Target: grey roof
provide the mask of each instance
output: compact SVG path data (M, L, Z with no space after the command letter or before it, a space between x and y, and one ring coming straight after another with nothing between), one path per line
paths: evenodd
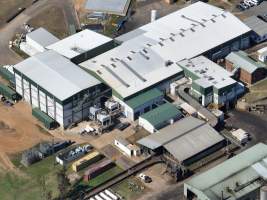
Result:
M178 77L182 71L175 63L179 61L192 58L202 54L226 42L234 39L252 30L229 12L223 10L202 2L198 2L179 10L141 27L127 34L128 36L122 36L124 42L117 47L91 59L82 63L81 66L91 70L112 87L121 97L126 98L169 78ZM125 38L130 38L125 42Z
M60 100L62 101L87 88L100 84L98 80L62 56L51 50L38 54L23 61L15 65L14 68L23 74L37 84Z
M235 68L240 68L245 70L250 73L253 73L256 69L265 67L265 64L264 64L260 62L255 61L249 57L248 56L244 51L240 51L236 52L232 52L226 57L226 61L227 60L233 63Z
M138 141L138 143L149 148L153 150L157 148L162 146L170 152L175 158L181 162L189 158L210 147L225 139L217 132L205 122L194 117L190 116L179 121L162 129L157 133L152 134Z
M224 198L231 200L238 199L242 196L260 187L262 183L258 178L260 177L266 180L267 162L267 147L264 143L260 143L226 161L207 171L199 175L192 178L192 179L185 183L185 185L188 185L196 190L200 195L208 197L204 199L217 200L221 200L221 193L223 190ZM227 187L233 191L231 192L227 191ZM240 187L237 187L237 182Z
M263 36L267 34L267 23L261 19L256 16L252 16L250 17L245 19L244 22L244 23L260 36Z
M196 81L197 84L202 86L204 88L208 86L213 86L218 89L223 88L230 85L234 84L237 82L235 80L231 78L232 74L217 64L207 58L203 56L199 56L189 60L187 59L178 62L178 65L187 70L198 77L200 78Z
M26 37L27 37L33 40L43 47L45 47L49 45L53 44L59 41L59 39L45 29L41 27L42 28L39 28L27 34Z
M124 17L127 13L131 0L104 0L106 1L100 0L87 0L85 8L91 11L93 11L102 12L110 14L123 15Z
M123 145L126 146L130 144L125 138L119 137L114 140L116 140Z

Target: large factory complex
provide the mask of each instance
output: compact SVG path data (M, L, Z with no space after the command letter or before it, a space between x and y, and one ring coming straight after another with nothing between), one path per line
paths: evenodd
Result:
M250 86L267 77L267 69L264 54L261 61L250 56L246 51L261 41L254 41L258 34L250 20L243 22L230 12L206 3L199 1L115 38L111 38L96 32L86 29L60 40L42 27L26 34L25 42L20 43L20 49L30 57L6 69L1 69L0 74L5 75L13 87L0 86L0 93L15 102L21 99L31 106L33 115L48 129L56 129L67 134L78 130L76 135L81 136L85 133L93 137L115 130L120 132L130 126L135 133L141 130L144 135L130 140L125 136L119 138L117 132L108 145L115 148L125 156L138 160L141 156L145 160L149 157L158 156L167 165L166 169L177 181L191 176L194 170L215 160L215 156L229 155L234 145L240 147L249 140L247 133L237 128L235 137L225 135L222 130L226 130L224 112L236 106L239 99L248 91ZM184 183L184 195L187 199L212 200L253 200L254 192L264 185L267 175L267 149L265 144L260 143ZM76 173L91 164L95 167L85 172L84 180L88 180L113 167L118 163L112 158L102 160L100 164L94 165L113 151L103 153L101 148L95 147L87 141L90 145L74 149L65 155L60 153L57 161L72 156L74 160L79 157L71 166ZM94 153L88 154L94 147ZM134 173L130 169L127 173ZM126 14L122 8L121 13ZM95 1L89 1L88 5Z
M213 62L228 55L232 51L249 48L250 44L250 37L251 29L244 24L229 12L204 3L198 2L121 36L113 40L107 37L88 30L83 31L49 45L45 47L46 51L37 53L24 61L14 66L16 90L22 97L34 107L38 108L55 120L66 129L72 123L80 122L88 116L90 106L101 104L102 97L109 97L120 103L125 116L131 120L137 120L139 116L153 109L159 104L163 103L165 94L170 92L170 84L186 76L193 81L192 92L199 98L205 106L212 102L218 104L225 105L234 100L243 92L242 85L231 78L232 74L228 72ZM52 41L51 35L40 32L40 37L33 43L31 39L27 44L38 50L36 43L40 40L45 40L46 34ZM205 57L196 57L204 54ZM223 27L229 27L226 31Z

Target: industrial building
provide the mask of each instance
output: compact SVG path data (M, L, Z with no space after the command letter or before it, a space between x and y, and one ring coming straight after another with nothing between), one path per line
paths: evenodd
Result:
M238 96L244 92L244 86L231 78L233 74L227 71L220 66L203 56L201 56L191 59L186 59L177 63L184 70L185 76L192 80L191 93L203 106L207 106L208 104L213 103L217 105L222 106L228 107L230 103L235 103Z
M31 32L26 34L26 38L25 42L21 42L20 47L20 49L30 56L32 56L38 53L40 53L46 51L46 47L59 41L59 39L45 29L41 27Z
M219 200L223 199L232 200L252 200L259 199L259 192L261 187L266 184L267 172L267 147L264 143L260 143L243 152L207 171L201 174L194 177L190 180L184 183L184 196L189 200L197 199L200 200Z
M174 161L180 165L188 166L197 161L215 152L225 146L225 141L223 137L209 125L205 122L199 119L190 116L180 120L175 123L168 126L162 129L157 132L139 140L137 143L140 145L143 152L152 153L150 152L159 153L163 153L164 157L168 160Z
M139 117L138 124L149 132L152 133L156 132L160 129L170 124L171 124L180 119L183 117L182 112L174 105L170 103L167 102L162 105L160 105L156 108L144 114Z
M97 0L87 0L85 6L86 9L90 11L96 12L100 12L108 14L112 14L117 15L124 16L126 15L130 5L131 1L132 0L111 0L107 1Z
M258 60L262 62L266 62L267 60L267 47L265 47L257 51L258 59Z
M246 25L252 29L253 33L251 36L251 38L255 43L259 43L265 41L267 38L267 17L265 16L259 15L257 16L252 16L245 19L244 22Z
M135 145L132 144L125 139L121 137L120 137L114 140L114 142L115 146L121 150L122 152L128 156L139 156L141 153L141 151L139 147Z
M170 84L182 78L183 76L183 71L176 63L182 60L187 59L203 54L215 60L224 57L233 50L244 49L250 46L249 36L251 32L250 28L243 24L240 20L230 13L219 8L200 2L194 4L168 15L117 38L115 40L121 42L122 44L80 64L80 66L84 68L100 80L104 82L112 88L114 99L119 101L125 109L125 115L129 118L135 120L143 113L127 107L125 103L137 98L139 95L148 91L150 93L152 88L156 88L165 93L170 91ZM143 101L143 105L150 103ZM224 27L229 27L226 31ZM216 34L220 32L224 34Z
M86 72L65 58L53 51L49 50L31 57L21 62L14 66L16 90L18 94L20 94L26 102L30 103L33 108L38 108L56 121L65 128L66 128L72 124L88 118L89 114L89 107L95 104L100 103L103 93L107 92L106 86Z
M116 45L112 39L103 35L87 29L82 31L65 38L64 39L50 45L46 48L55 51L59 54L69 59L76 64L80 64L79 63L96 56L106 51L115 47Z
M253 84L262 79L266 77L267 73L266 71L267 69L265 64L257 61L248 56L244 51L236 51L238 52L233 52L228 55L225 59L226 69L231 72L237 75L238 78L243 82L249 84Z

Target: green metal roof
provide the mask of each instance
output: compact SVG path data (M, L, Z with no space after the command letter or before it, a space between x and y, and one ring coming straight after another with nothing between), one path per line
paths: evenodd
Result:
M125 102L127 105L133 109L135 109L147 102L152 100L161 96L163 96L163 93L159 90L155 88L152 89L142 93L137 96L134 97L130 99Z
M193 178L184 184L192 188L196 191L202 195L206 196L213 200L220 199L221 191L224 191L225 198L227 195L229 200L235 199L234 196L240 197L260 187L261 183L257 181L262 175L256 169L255 165L259 164L266 169L267 145L260 143L243 152L209 170ZM241 187L240 191L237 187L237 184L245 187ZM227 187L234 191L231 192L227 191Z
M32 111L32 115L34 116L43 123L45 127L49 129L53 127L55 124L55 120L42 111L38 108L33 108Z
M233 52L229 54L226 58L228 60L233 63L234 67L237 68L241 68L249 72L249 73L253 73L256 69L261 68L267 67L265 65L265 64L256 61L251 58L243 51L239 51L237 52Z
M178 116L182 116L182 114L175 105L174 105L170 103L166 103L162 105L142 115L141 114L141 118L143 118L147 120L148 122L154 126Z

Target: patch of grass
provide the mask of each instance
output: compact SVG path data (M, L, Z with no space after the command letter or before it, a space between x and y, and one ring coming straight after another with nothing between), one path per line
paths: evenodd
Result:
M148 189L137 179L133 177L126 179L118 184L114 185L111 189L120 195L123 199L132 200L138 199L138 198L146 192L148 192Z
M50 32L56 36L61 39L67 36L68 34L68 29L65 22L65 18L63 12L60 8L53 6L55 7L50 7L46 9L35 17L31 19L28 23L32 26L38 28L38 27L42 27L46 29Z
M7 174L4 170L0 170L0 194L1 200L9 200L13 199L26 200L42 200L40 194L42 191L42 187L40 184L40 179L44 177L46 184L50 187L46 188L51 191L53 197L58 197L57 182L56 174L62 167L58 165L54 166L54 158L55 157L51 156L26 168L20 164L20 155L11 155L12 161L16 166L19 166L21 174L17 174L9 172Z

